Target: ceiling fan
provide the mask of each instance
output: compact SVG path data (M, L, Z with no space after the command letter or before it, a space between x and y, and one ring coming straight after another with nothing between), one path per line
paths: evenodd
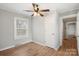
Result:
M29 12L33 12L32 16L37 16L35 15L44 16L41 12L49 12L51 10L48 9L40 10L39 6L37 5L39 4L33 3L32 2L33 10L25 10L23 11Z

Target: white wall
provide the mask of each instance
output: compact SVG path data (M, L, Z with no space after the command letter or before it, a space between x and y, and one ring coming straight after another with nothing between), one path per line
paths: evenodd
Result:
M54 12L50 12L49 14L45 19L45 35L46 45L52 48L58 49L60 45L59 34L59 30L58 32L59 26L58 27L59 23L59 16L57 12L55 10Z
M76 25L77 29L77 41L78 53L79 55L79 11L77 14L77 27Z
M36 42L38 42L46 45L52 48L56 48L55 49L59 48L60 44L59 36L58 25L59 21L58 23L59 17L58 19L58 14L55 10L55 12L51 12L48 14L46 15L48 16L41 17L37 16L39 17L34 17L32 21L34 22L32 24L33 28L32 26L33 34L33 40Z
M20 17L27 18L26 16L22 15L9 12L2 10L0 10L0 49L3 49L17 44L24 42L31 41L32 38L31 37L30 26L31 28L30 24L30 20L31 21L29 17L28 20L29 18L29 25L28 23L29 27L29 37L26 39L15 40L14 37L14 17Z
M45 42L45 31L44 20L46 20L42 17L38 16L35 17L35 15L32 20L32 32L33 40L34 42L38 42L42 44L46 43Z

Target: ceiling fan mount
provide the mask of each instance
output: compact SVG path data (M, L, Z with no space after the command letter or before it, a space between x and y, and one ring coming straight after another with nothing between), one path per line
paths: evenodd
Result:
M41 16L45 16L41 13L44 12L49 12L51 10L48 9L40 10L39 5L35 3L32 3L33 9L34 10L24 10L27 12L33 12L32 16L40 15Z

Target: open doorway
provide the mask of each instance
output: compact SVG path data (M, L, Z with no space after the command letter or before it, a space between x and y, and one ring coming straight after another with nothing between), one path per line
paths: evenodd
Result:
M77 45L76 32L76 20L77 22L76 17L67 17L69 18L64 18L63 21L63 38L62 45L65 50L74 51L78 52L77 51Z
M71 17L73 18L67 18L63 19L63 39L66 39L71 40L71 39L76 37L76 17Z

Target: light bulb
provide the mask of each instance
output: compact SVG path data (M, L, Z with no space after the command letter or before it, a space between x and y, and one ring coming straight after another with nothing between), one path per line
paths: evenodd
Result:
M36 14L38 13L34 12L34 16L38 15Z
M41 14L37 13L38 16Z

